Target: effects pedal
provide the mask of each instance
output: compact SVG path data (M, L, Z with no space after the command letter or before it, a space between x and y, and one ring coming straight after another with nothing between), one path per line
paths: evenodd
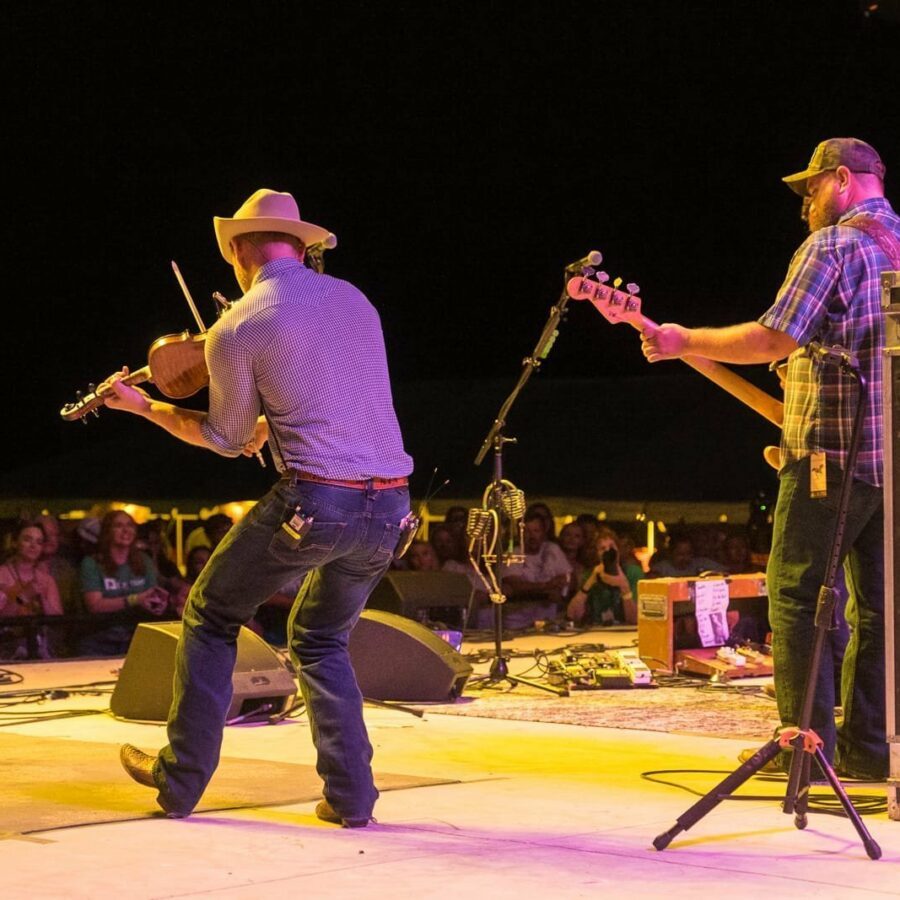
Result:
M611 655L628 674L631 684L638 686L649 685L652 681L652 673L648 666L641 660L636 647L611 651Z

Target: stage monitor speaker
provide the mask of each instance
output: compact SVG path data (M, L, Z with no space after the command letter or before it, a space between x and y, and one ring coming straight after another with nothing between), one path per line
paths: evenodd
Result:
M175 650L182 626L180 621L167 622L142 622L137 626L110 702L110 709L117 718L136 721L165 722L172 702L175 665ZM277 716L289 710L295 700L297 688L293 675L273 648L248 628L242 627L238 635L236 664L232 679L233 697L226 718L230 720L258 711Z
M420 624L399 615L378 610L365 610L350 636L349 652L363 697L379 700L426 702L451 702L459 696L473 670L471 665L448 643Z
M456 607L460 609L463 626L466 621L473 590L469 579L463 573L442 571L391 571L387 572L371 593L366 608L387 611L416 620L418 610L436 607Z

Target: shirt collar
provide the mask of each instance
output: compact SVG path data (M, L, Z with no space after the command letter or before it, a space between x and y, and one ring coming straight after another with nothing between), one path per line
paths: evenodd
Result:
M304 268L303 263L296 259L291 257L281 257L267 262L259 268L253 280L253 286L274 277L284 272L297 267Z
M838 225L850 218L860 213L867 212L884 211L891 212L891 207L885 197L877 197L864 200L847 209L838 222Z

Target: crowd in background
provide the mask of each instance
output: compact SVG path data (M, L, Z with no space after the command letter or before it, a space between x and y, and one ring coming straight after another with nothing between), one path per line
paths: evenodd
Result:
M557 528L558 519L544 503L534 503L525 511L522 533L523 561L497 566L499 585L505 598L506 621L525 628L542 621L565 620L582 625L636 624L637 618L637 582L644 578L697 576L703 574L729 575L764 571L771 535L755 521L753 527L719 525L677 526L659 535L661 542L649 557L644 542L647 527L624 523L607 523L590 514L581 514ZM463 573L470 579L475 596L475 627L490 627L490 582L485 580L483 562L471 560L466 530L468 511L463 507L450 507L443 522L431 526L427 540L415 540L405 558L395 562L396 567L417 571L446 571Z
M173 522L158 517L138 525L129 513L116 508L100 516L68 521L49 515L4 523L4 560L0 566L0 660L65 656L125 656L138 622L180 619L189 591L212 553L234 523L221 512L204 519L185 536L178 567ZM497 573L509 616L518 617L511 627L528 627L541 620L566 620L583 625L635 624L637 616L637 583L642 578L695 576L704 573L733 574L763 570L767 545L760 547L760 535L743 527L712 525L672 528L649 559L643 541L647 531L622 524L615 527L588 514L558 519L544 503L533 503L523 516L521 560L499 566ZM395 561L394 568L424 572L445 571L464 575L472 584L475 614L471 627L489 627L490 599L483 561L470 559L466 507L451 506L441 522L432 522L426 539L415 540L404 558ZM290 583L265 603L249 626L273 645L284 646L289 611L300 585Z

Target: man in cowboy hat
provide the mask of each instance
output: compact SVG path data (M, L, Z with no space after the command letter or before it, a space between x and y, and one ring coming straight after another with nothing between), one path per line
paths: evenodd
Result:
M182 440L230 457L257 452L267 441L281 479L221 541L189 594L177 651L175 690L168 723L169 744L154 757L125 744L121 762L134 779L158 790L157 803L171 816L185 816L194 809L217 765L226 715L230 702L238 632L268 597L307 574L289 620L289 642L310 721L325 798L316 809L319 817L351 828L368 824L377 795L370 767L372 752L362 716L362 700L348 654L348 637L371 591L391 562L409 514L407 479L413 463L404 450L392 400L379 315L360 291L346 282L304 267L306 247L336 244L329 231L302 220L292 195L259 189L230 217L213 219L221 255L231 264L244 295L208 330L205 349L210 378L208 413L175 407L112 378L107 405L145 417Z
M847 617L853 629L844 657L841 688L842 722L837 729L834 718L835 694L830 638L825 647L816 685L812 727L824 741L825 756L846 776L879 779L888 772L885 714L881 379L884 336L880 298L880 272L897 267L892 260L900 250L900 220L883 195L884 164L872 146L855 138L832 138L817 145L807 169L782 179L801 197L810 234L795 254L773 305L758 320L724 328L687 329L670 323L644 332L643 351L650 362L691 355L734 363L763 363L788 357L779 490L767 578L777 700L782 725L798 725L814 638L814 621L819 589L825 580L837 500L847 459L859 395L856 383L836 366L822 363L808 345L840 346L856 359L867 382L861 446L854 471L843 545L845 571L852 598Z

